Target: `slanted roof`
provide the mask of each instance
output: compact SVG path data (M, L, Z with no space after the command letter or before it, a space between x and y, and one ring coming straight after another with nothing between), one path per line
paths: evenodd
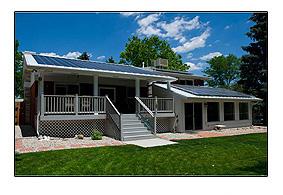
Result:
M189 98L213 99L235 99L244 100L261 101L261 99L259 98L254 97L254 96L238 92L226 89L220 88L215 88L204 86L193 86L187 85L171 84L171 90L172 92L184 97ZM166 89L168 85L164 84L154 84L157 86Z
M99 74L103 73L104 75L108 73L109 74L126 75L134 76L137 78L141 77L146 78L153 80L170 81L176 80L175 78L156 73L151 71L129 65L125 65L109 63L105 63L85 60L71 59L59 57L55 57L33 54L29 53L24 55L26 62L27 67L34 68L46 69L69 70L86 71L91 72L95 72Z

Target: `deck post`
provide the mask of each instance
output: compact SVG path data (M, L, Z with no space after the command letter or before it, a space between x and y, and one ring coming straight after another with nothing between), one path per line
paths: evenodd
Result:
M93 75L93 85L94 89L93 87L94 96L97 97L98 95L98 77L97 75ZM94 115L97 115L98 113L98 99L96 98L94 98L94 106L93 104L94 108L93 108L94 110Z
M157 117L156 119L157 115L157 109L158 105L157 96L155 96L155 107L153 108L155 108L154 112L155 110L154 117L154 135L156 135L156 129Z
M136 97L140 97L140 81L141 80L137 79L136 78L135 83Z
M121 141L123 141L123 115L121 112L120 117L120 125L121 137Z
M44 97L44 93L41 93L41 111L40 109L41 116L44 116L45 108L44 110L45 106Z
M75 114L78 115L79 109L79 101L78 94L76 94L75 97Z

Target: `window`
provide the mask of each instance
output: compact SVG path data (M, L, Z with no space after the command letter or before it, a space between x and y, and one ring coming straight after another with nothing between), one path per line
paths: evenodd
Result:
M208 102L207 105L207 118L208 122L219 121L219 103L217 102Z
M104 96L108 95L109 99L113 102L116 102L116 88L106 87L100 87L99 90L100 96Z
M55 93L56 91L56 95L73 95L78 94L78 85L70 84L56 84L55 91L56 89Z
M193 85L193 80L180 80L180 84L183 85Z
M235 120L235 116L234 103L232 102L224 102L224 121Z
M249 112L248 103L239 103L239 116L240 120L245 120L249 119Z

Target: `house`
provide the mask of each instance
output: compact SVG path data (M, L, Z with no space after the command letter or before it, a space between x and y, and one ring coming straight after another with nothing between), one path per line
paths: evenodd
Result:
M260 100L252 96L223 89L215 89L203 86L204 82L208 77L194 75L177 71L171 71L159 68L140 68L132 66L73 59L40 55L33 52L25 52L23 67L25 112L25 122L31 124L40 135L67 137L73 137L79 133L89 137L95 128L104 134L116 139L127 140L150 138L154 137L156 133L176 130L182 133L186 130L213 129L215 124L220 124L230 126L242 126L251 125L251 102Z

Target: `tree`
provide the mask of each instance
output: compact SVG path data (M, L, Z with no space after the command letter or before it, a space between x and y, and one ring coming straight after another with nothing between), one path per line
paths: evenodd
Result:
M146 66L148 66L152 65L153 60L155 60L159 58L163 58L168 60L168 69L175 70L186 71L189 67L189 66L183 63L182 60L182 56L173 51L169 43L164 40L160 40L157 36L154 36L149 38L145 38L141 40L138 36L133 36L131 40L129 37L129 43L126 43L125 48L126 46L125 51L121 52L120 57L121 58L119 62L120 63L126 64L130 64L136 66L141 67L143 62L144 62Z
M23 96L23 82L22 84L23 67L22 65L23 61L22 52L19 52L18 50L19 46L19 42L17 39L15 42L15 48L14 46L15 51L14 55L15 59L14 62L15 80L15 97L20 98L24 97Z
M108 60L106 58L106 62L109 63L116 63L112 55Z
M87 54L87 52L83 52L79 57L76 58L78 59L85 60L89 60L90 55Z
M210 66L205 68L206 69L202 72L212 77L212 80L208 80L207 82L209 86L216 87L231 89L236 89L239 87L235 85L239 79L240 73L239 68L241 63L241 59L230 53L227 57L223 56L218 56L211 59L207 62Z
M260 114L263 119L263 123L267 125L267 13L254 13L249 20L255 23L246 34L253 42L246 46L242 46L242 49L248 53L248 54L242 56L243 63L240 68L241 72L241 79L238 83L243 86L245 92L253 95L264 100L254 105L254 109L259 116Z

